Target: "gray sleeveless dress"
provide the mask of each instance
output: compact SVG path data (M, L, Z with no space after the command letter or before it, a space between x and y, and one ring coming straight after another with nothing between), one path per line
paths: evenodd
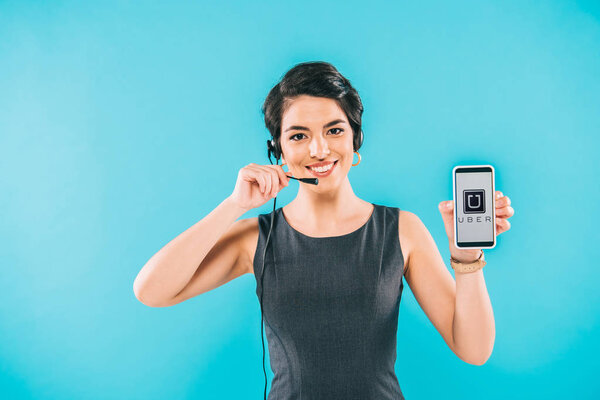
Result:
M290 226L280 208L275 209L273 227L266 254L263 302L265 327L273 376L268 400L389 400L404 399L394 369L396 358L396 340L399 306L403 287L404 259L399 242L398 227L399 208L372 204L374 209L369 219L362 227L346 235L318 238L305 235ZM253 265L257 284L256 293L260 300L264 248L270 225L271 213L259 215L259 236Z

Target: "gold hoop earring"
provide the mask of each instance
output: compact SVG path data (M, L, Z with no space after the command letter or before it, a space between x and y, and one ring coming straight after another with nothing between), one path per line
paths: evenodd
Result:
M352 166L358 166L356 165L360 164L361 160L361 157L359 153L357 152L359 151L354 151L354 153L358 155L359 159L358 157L358 162L356 164L352 164Z
M281 164L280 166L283 168L284 165L288 165L285 163Z

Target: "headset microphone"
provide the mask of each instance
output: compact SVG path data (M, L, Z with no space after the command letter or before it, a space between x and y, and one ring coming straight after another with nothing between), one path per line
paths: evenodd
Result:
M289 178L298 180L299 181L306 183L317 185L318 183L318 179L316 178L297 178L292 176L288 176Z

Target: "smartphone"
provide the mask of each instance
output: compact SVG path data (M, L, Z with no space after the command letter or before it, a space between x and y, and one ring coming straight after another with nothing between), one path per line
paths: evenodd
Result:
M454 167L452 172L453 178L454 224L454 246L459 249L484 249L494 248L496 244L495 203L495 172L492 165L463 165Z

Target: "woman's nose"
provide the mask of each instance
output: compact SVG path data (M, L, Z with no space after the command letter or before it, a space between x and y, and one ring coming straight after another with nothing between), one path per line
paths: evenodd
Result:
M327 141L323 138L318 136L311 140L310 147L310 152L312 157L321 158L328 155L330 152L328 148Z

